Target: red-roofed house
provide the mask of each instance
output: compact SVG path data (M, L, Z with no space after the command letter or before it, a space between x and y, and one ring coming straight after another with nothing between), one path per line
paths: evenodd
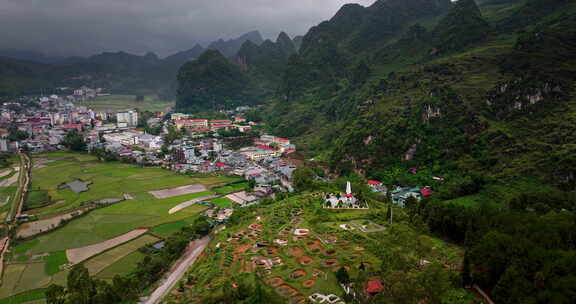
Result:
M69 130L75 129L80 132L82 131L83 125L81 124L67 124L62 126L62 129Z
M370 294L376 294L382 291L383 291L384 287L383 286L379 280L372 280L367 283L366 292L368 292Z
M366 182L370 185L368 186L381 186L382 184L381 182L373 180L369 180Z
M210 125L219 124L230 124L233 122L230 120L212 120L211 122L210 120Z
M182 127L194 129L197 128L208 128L208 120L204 119L189 119L185 120L179 120L175 121L175 125L177 129L181 129Z
M227 165L223 163L216 163L216 165L215 163L216 167L220 168L224 168L228 166Z
M212 124L211 127L213 130L224 129L228 129L234 126L230 124Z
M258 147L257 145L257 148L262 150L269 151L275 151L277 150L268 146L263 145L259 145Z

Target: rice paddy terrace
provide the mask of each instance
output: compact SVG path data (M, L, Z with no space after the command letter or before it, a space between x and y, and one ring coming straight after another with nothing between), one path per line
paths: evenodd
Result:
M30 217L31 221L19 225L9 250L6 254L0 289L0 303L43 302L45 288L54 283L65 286L68 273L72 265L82 262L92 275L109 281L116 275L123 275L132 272L144 255L137 250L148 244L154 244L175 233L193 221L206 207L195 203L173 213L168 213L172 208L186 202L198 200L205 197L220 197L244 188L245 184L238 184L239 178L224 176L192 177L157 168L145 168L114 162L100 162L89 154L54 153L34 156L30 191L25 201L23 213ZM8 198L14 191L13 187L4 188L2 195ZM14 171L6 171L4 178L10 178Z

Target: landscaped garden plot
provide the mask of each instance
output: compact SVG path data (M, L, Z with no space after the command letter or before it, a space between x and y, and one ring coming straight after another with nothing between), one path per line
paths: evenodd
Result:
M376 256L383 250L399 253L403 262L408 264L412 275L416 275L424 269L417 263L423 259L442 263L446 269L457 271L459 263L462 259L462 250L458 247L417 232L407 225L396 223L390 226L385 220L373 219L371 212L385 213L385 206L381 208L377 205L371 210L326 211L314 206L311 202L313 196L300 195L269 205L256 207L235 224L226 224L227 228L216 235L205 259L199 260L191 270L191 275L198 279L194 286L188 286L186 291L172 300L181 302L202 303L203 299L218 297L218 291L228 288L229 282L237 282L239 273L250 273L259 275L267 285L267 290L280 296L288 303L303 303L314 294L342 299L344 292L336 277L336 273L343 267L352 278L358 278L362 272L370 280L385 280L379 274L382 261ZM356 228L349 231L339 228L341 223L346 223ZM354 288L364 288L362 284Z
M134 252L145 245L157 242L159 239L155 237L149 235L145 235L136 239L124 244L107 251L92 258L84 262L84 266L88 269L91 275L95 275L96 274L117 262L123 258Z
M71 263L76 264L100 253L136 238L147 232L148 229L137 229L112 239L107 240L103 242L83 247L78 248L70 249L66 251L66 255L68 259Z

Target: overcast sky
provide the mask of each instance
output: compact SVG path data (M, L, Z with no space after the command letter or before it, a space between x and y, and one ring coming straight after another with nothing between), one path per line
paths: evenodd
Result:
M376 0L0 0L0 48L35 49L51 55L88 55L108 51L117 51L122 50L135 53L155 52L161 56L192 47L197 42L206 43L219 38L232 38L252 30L259 30L265 38L275 38L280 31L286 31L290 36L305 34L310 27L332 17L344 3L357 3L368 6Z

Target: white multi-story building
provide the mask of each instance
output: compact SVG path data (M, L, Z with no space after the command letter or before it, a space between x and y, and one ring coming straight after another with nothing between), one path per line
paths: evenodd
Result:
M138 112L133 110L129 110L129 111L122 112L118 112L117 115L117 122L120 126L120 124L125 124L129 127L136 127L138 124Z

